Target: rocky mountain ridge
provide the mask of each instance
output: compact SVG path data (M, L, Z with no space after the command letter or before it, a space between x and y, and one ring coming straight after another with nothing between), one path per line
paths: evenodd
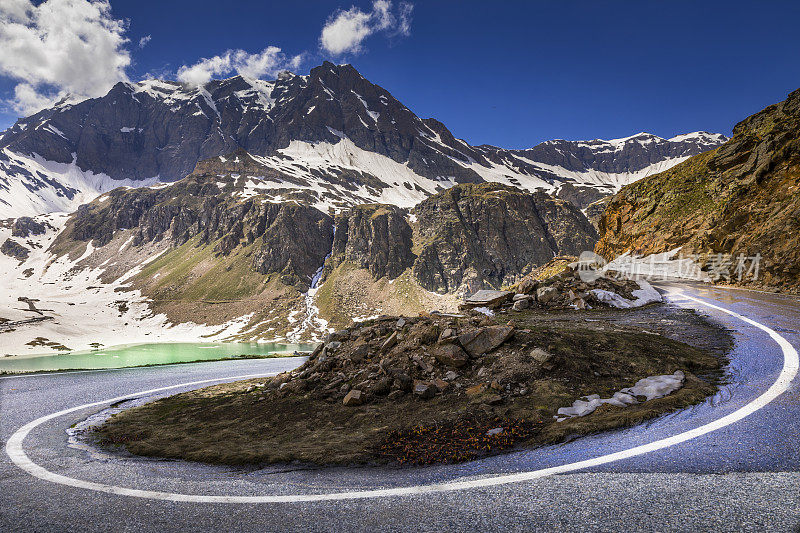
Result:
M69 211L118 185L137 186L176 181L195 171L198 163L244 150L257 160L259 169L253 176L271 178L260 182L269 189L295 182L317 192L319 205L346 206L379 201L409 208L444 187L467 182L499 182L531 191L538 189L553 191L568 183L600 192L591 194L591 200L618 190L619 186L672 165L689 156L717 146L725 137L699 132L666 140L647 134L609 141L549 141L527 150L507 150L490 146L473 146L455 137L440 121L419 118L383 88L366 80L354 67L325 62L304 76L284 73L272 82L238 76L197 87L168 81L151 80L116 84L106 96L75 103L62 103L21 120L0 136L0 217L14 217L52 211ZM220 172L235 173L233 165Z
M598 235L579 210L569 203L541 192L531 193L500 184L460 184L433 195L410 210L387 204L360 205L331 216L298 198L279 201L262 194L246 194L249 178L190 176L170 186L117 189L80 208L66 223L49 248L54 257L68 256L77 261L76 268L100 269L107 284L136 269L130 285L152 300L154 311L163 312L177 323L188 321L219 324L249 315L249 339L292 334L299 338L323 331L327 323L349 323L351 319L378 313L386 306L395 305L412 313L435 307L453 311L459 296L485 288L498 288L515 280L557 255L576 254L593 246ZM382 294L362 297L356 305L349 301L360 291L378 288L386 289ZM360 279L357 291L347 284ZM142 257L150 257L142 269ZM296 324L297 317L308 318ZM13 244L26 245L12 238Z

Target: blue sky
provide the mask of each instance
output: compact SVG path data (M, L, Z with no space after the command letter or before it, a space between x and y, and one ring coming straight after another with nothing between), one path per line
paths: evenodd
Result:
M582 139L624 137L643 130L665 137L698 129L729 134L735 122L800 88L800 34L796 26L800 18L800 2L762 2L628 1L608 2L540 1L498 3L457 1L415 1L405 29L400 27L401 5L395 1L389 12L393 19L381 27L371 2L244 2L111 0L110 19L125 21L117 33L129 41L119 46L130 60L130 66L116 66L116 74L136 80L153 73L174 79L180 67L236 49L253 55L270 46L279 47L287 59L303 53L297 72L304 73L326 59L352 63L365 77L389 90L418 115L440 119L455 135L475 144L485 143L520 149L551 138ZM367 15L373 12L372 29L360 42L360 50L335 54L319 46L322 27L341 10L353 7ZM13 63L0 57L0 98L7 102L0 113L0 130L10 126L18 115L8 103L24 75ZM54 94L65 73L57 73L36 89ZM150 36L144 47L139 47L140 38ZM103 67L99 80L112 69Z

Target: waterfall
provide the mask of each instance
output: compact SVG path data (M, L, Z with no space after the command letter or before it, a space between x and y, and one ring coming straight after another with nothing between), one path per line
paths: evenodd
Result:
M314 304L314 298L319 288L319 284L327 261L331 256L333 252L333 239L331 249L324 259L321 266L317 269L311 279L308 291L304 293L305 313L305 317L299 326L287 334L287 338L291 341L295 342L299 341L302 334L308 329L312 329L312 340L316 341L320 340L319 333L325 333L327 329L327 322L318 316L319 310ZM333 231L333 235L335 240L336 227L334 224Z

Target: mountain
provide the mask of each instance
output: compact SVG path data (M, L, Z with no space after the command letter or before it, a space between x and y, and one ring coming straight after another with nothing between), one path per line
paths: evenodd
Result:
M791 93L785 101L770 106L737 124L731 140L714 150L695 156L667 171L627 186L609 200L599 224L601 238L595 251L610 258L627 251L643 254L661 253L680 247L685 254L709 254L708 260L715 266L714 275L729 272L732 282L740 283L736 269L740 253L746 258L761 256L758 279L744 272L742 283L753 287L792 292L800 292L800 119L800 89ZM751 259L743 265L748 269L753 264ZM716 254L723 254L714 265ZM729 254L733 262L725 264Z
M435 309L454 312L464 293L511 284L552 257L593 248L598 235L576 206L540 191L530 193L507 185L487 183L455 185L424 200L410 210L387 204L364 204L341 210L332 217L299 197L277 201L270 194L249 188L250 178L192 175L169 186L118 188L80 207L74 214L19 218L12 224L0 225L0 266L9 280L0 291L0 306L14 310L18 297L33 298L42 308L56 313L55 320L38 327L53 328L35 336L23 327L3 334L8 347L24 346L34 337L54 338L76 350L93 342L145 342L153 331L175 340L191 334L211 339L312 339L353 320L388 312L414 314ZM89 313L105 326L88 328L79 325ZM81 340L64 341L64 331L80 332ZM174 339L165 324L179 327Z
M421 119L381 87L368 81L353 67L326 62L305 76L283 73L271 82L238 76L197 86L157 80L117 84L105 96L76 103L64 102L22 120L0 135L0 218L70 210L117 186L143 186L179 180L194 172L238 173L237 154L248 159L249 169L258 188L289 188L307 191L318 207L338 209L367 202L383 202L406 208L455 183L499 182L529 190L559 191L562 196L582 208L623 185L666 168L726 141L721 135L698 132L666 140L646 133L609 141L548 141L527 150L507 150L487 145L474 146L454 137L444 125L433 119Z

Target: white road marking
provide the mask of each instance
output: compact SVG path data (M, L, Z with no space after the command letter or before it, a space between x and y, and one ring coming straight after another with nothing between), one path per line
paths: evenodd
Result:
M17 466L37 478L59 484L117 495L178 502L205 503L284 503L341 500L417 495L488 487L528 481L602 465L670 447L715 431L735 423L764 407L788 389L800 366L799 354L788 341L769 327L734 312L684 294L685 298L728 314L764 331L780 346L784 356L784 364L778 377L768 390L743 407L721 418L699 427L667 438L626 450L572 463L538 470L459 481L392 488L328 493L249 496L197 495L134 489L76 479L50 472L32 461L25 453L23 446L24 439L36 426L55 418L78 410L102 405L134 397L172 389L223 380L206 380L159 388L66 409L37 419L27 424L14 433L6 444L6 453ZM231 377L225 379L245 379L264 375Z
M120 368L88 369L82 370L55 371L51 372L50 371L36 372L13 374L0 376L0 379L14 379L47 376L69 374L95 372L101 372L123 370L130 368L136 368L134 367L122 367ZM167 364L162 366L168 366Z
M192 364L191 365L206 363L219 362L223 361L227 363L237 361L237 359L223 359L213 360L157 364L138 366L89 369L81 369L57 371L34 371L26 373L14 373L7 375L0 375L0 379L15 379L37 377L70 374L98 372L123 371L125 370L147 368L160 368ZM252 361L247 359L239 359L239 361L247 362ZM292 355L285 358L301 357Z

